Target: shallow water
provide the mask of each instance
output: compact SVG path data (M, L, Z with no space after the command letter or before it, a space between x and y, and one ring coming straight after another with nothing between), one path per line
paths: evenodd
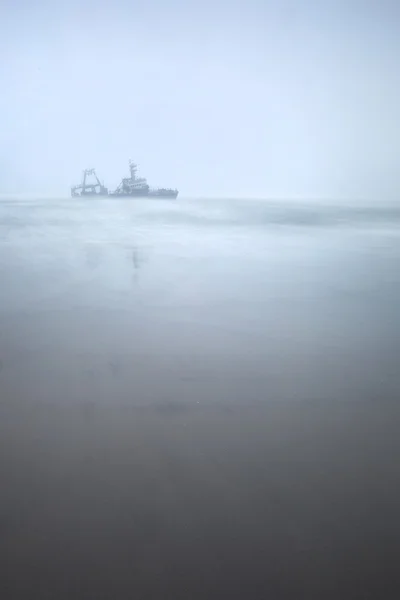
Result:
M400 545L397 505L400 500L397 460L399 451L400 345L400 209L393 206L310 201L202 200L155 201L11 200L0 200L0 463L3 492L0 499L0 559L8 567L3 598L22 598L40 588L42 598L114 598L120 596L147 598L374 598L383 584L395 581L394 560Z

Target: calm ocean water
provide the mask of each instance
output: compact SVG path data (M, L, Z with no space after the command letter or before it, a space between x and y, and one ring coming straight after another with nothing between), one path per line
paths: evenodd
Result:
M312 201L186 200L171 202L52 199L0 200L0 596L6 600L35 598L92 600L126 598L175 600L254 599L333 600L399 597L398 557L400 550L399 502L400 408L400 207Z
M103 401L111 395L110 380L114 397L124 402L162 402L166 395L204 401L204 392L188 391L188 380L207 382L207 401L259 401L281 397L345 399L400 395L398 361L400 354L400 320L397 315L400 298L400 207L380 205L363 206L311 201L181 200L177 202L54 200L1 201L0 206L0 321L6 346L14 358L5 359L3 378L9 377L10 387L20 384L21 364L26 368L24 380L30 383L30 395L55 400L64 394L54 392L51 381L58 387L74 378L75 386L65 398L80 399L84 393L77 379L88 369L95 374ZM158 383L148 372L140 383L127 366L152 355L163 358L151 366L154 375L167 380L167 389L153 389ZM109 362L125 365L126 386L116 387L107 366ZM43 389L42 379L45 372L49 390Z

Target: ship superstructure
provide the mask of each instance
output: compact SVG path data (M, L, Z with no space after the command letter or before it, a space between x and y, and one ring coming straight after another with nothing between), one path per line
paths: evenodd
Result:
M123 178L115 191L110 194L113 196L122 196L145 197L157 197L176 198L178 195L178 190L169 188L151 188L148 184L146 178L140 177L137 176L137 165L133 162L129 160L130 177Z

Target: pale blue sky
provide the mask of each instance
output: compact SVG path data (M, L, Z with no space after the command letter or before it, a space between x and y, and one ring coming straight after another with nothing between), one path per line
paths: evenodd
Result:
M80 179L82 168L94 166L110 188L127 172L128 158L135 159L151 184L177 186L184 195L260 197L276 196L371 197L397 196L400 188L400 11L396 2L250 0L246 2L127 1L58 3L14 0L0 7L0 192L69 193L69 185Z

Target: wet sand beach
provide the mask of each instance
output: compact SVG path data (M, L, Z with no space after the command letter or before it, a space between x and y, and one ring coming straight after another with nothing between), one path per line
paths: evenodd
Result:
M320 599L399 598L397 564L400 548L400 434L400 338L399 211L391 209L283 202L180 200L175 204L103 200L95 204L77 200L0 201L0 598L7 600L31 598L99 600L121 598L188 600L223 598Z

